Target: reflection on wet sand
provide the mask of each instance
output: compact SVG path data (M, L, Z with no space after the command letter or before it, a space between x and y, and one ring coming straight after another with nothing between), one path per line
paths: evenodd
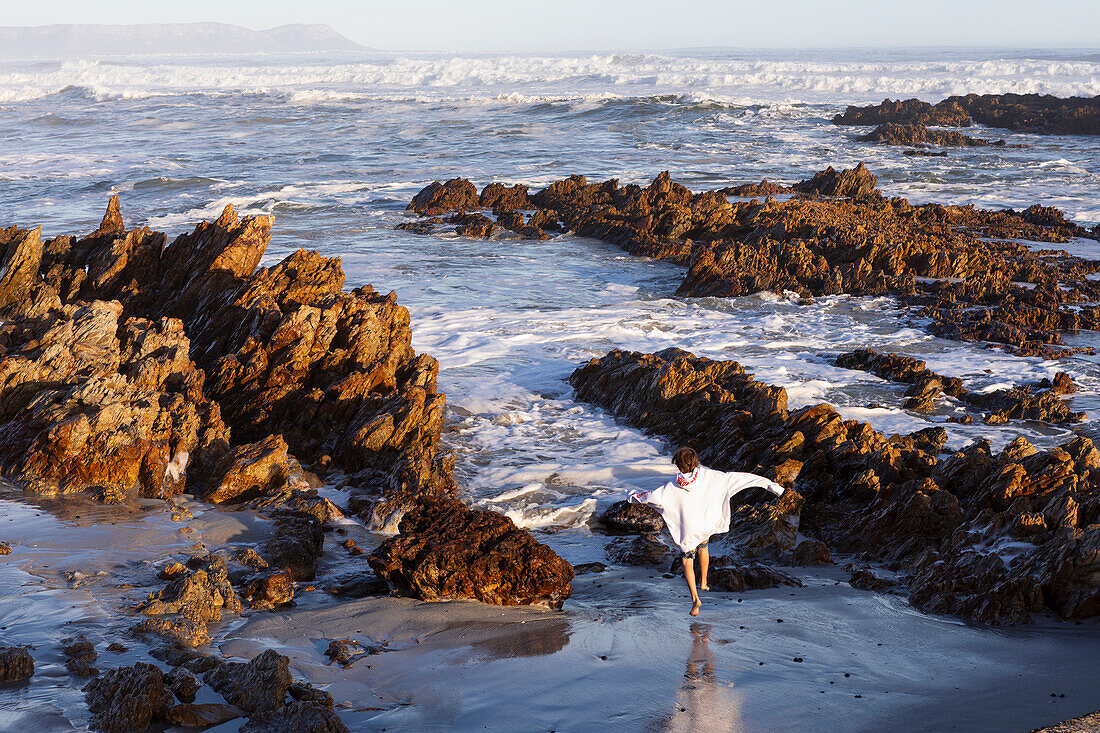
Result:
M731 683L721 681L716 674L716 657L710 646L712 625L693 621L690 627L692 642L687 658L684 680L677 695L675 707L671 715L658 729L672 733L681 731L693 733L706 733L710 731L729 733L743 730L741 719L741 699Z
M533 621L519 627L514 631L475 642L472 646L487 654L488 659L495 659L542 656L559 652L568 644L572 631L568 618L561 617L542 621Z

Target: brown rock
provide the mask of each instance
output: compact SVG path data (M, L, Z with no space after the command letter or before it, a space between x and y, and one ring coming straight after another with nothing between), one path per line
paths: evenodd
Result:
M442 184L437 181L430 184L419 192L408 206L408 210L424 216L433 216L458 210L471 210L479 208L479 200L476 187L469 180L454 178Z
M94 665L97 658L97 653L94 646L81 634L79 637L62 640L62 649L66 656L66 667L71 674L78 676L94 676L99 674L99 670Z
M287 444L280 435L272 435L259 442L240 446L227 453L223 460L224 474L219 470L215 474L221 476L211 480L208 491L201 498L212 503L240 502L295 487L305 488L309 485L301 478L302 468L289 452Z
M511 520L495 512L469 510L456 500L422 497L400 522L398 535L387 540L369 556L369 562L378 575L390 582L399 593L427 600L470 598L498 605L542 605L558 609L571 593L572 567L547 547L535 541L528 532L516 528Z
M197 729L204 729L230 721L243 715L243 711L235 706L221 703L181 703L171 707L165 712L164 721L171 725Z
M793 552L793 561L795 565L804 566L821 565L832 564L833 561L831 553L825 543L817 540L805 539L798 543Z
M247 602L253 609L272 609L279 605L288 603L294 598L294 582L289 571L285 570L265 572L248 582L241 591L241 598Z
M329 708L305 704L297 701L289 701L281 707L263 712L253 716L240 729L240 733L348 733L349 729L335 712Z
M181 667L176 667L163 675L164 682L167 687L180 702L187 703L193 703L200 688L201 684L191 672Z
M887 122L877 127L870 133L858 139L865 141L884 143L890 145L908 145L912 146L931 145L962 147L987 146L991 144L989 140L967 136L953 131L930 130L922 124L915 123L903 124L892 122Z
M25 681L34 675L34 661L28 650L22 647L0 647L0 684Z
M269 649L247 662L223 662L204 675L204 681L230 703L250 714L254 714L279 708L284 702L292 680L289 670L289 658Z
M742 564L723 557L715 557L709 573L709 582L712 590L731 592L738 592L775 587L782 584L801 588L801 582L770 567L760 564Z
M516 185L507 187L500 183L488 184L483 190L478 201L481 208L507 210L516 210L532 208L532 205L528 198L528 187L523 185Z
M795 184L793 188L797 191L808 193L817 193L825 196L854 198L868 194L874 191L877 185L877 177L870 173L861 161L854 169L837 172L831 166L816 174L810 179Z
M85 699L93 715L91 722L91 728L108 733L129 733L133 731L143 731L156 720L162 719L173 701L172 695L165 686L161 670L153 665L139 662L129 667L121 667L110 670L103 676L90 682L84 687Z
M136 630L168 636L187 646L199 646L209 640L206 630L206 623L220 621L223 609L238 614L242 612L241 604L231 585L224 559L214 554L189 559L186 567L180 567L169 574L170 580L163 589L149 594L148 599L138 605L137 610L146 616L167 617L147 620L139 625Z

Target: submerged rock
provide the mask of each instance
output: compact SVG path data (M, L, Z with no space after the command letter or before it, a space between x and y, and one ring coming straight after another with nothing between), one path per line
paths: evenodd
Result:
M471 510L456 500L422 497L400 522L398 535L387 540L369 556L369 563L378 575L392 584L397 593L427 600L470 598L497 605L543 605L557 609L571 594L572 567L549 548L535 541L528 532L517 528L511 519L495 512Z
M197 729L203 729L219 725L242 716L243 711L235 706L219 703L181 703L173 706L167 710L164 716L165 722L171 725Z
M712 590L731 592L738 592L775 587L781 584L800 588L802 583L796 579L767 566L758 563L744 564L722 557L715 557L709 573L709 583Z
M1003 140L993 144L988 140L969 136L953 131L930 130L922 124L913 123L907 124L888 122L877 127L870 133L858 139L865 141L884 143L890 145L907 145L911 146L930 145L961 147L972 147L1004 144Z
M62 649L66 657L66 667L70 673L79 676L94 676L99 674L99 670L94 665L98 655L93 644L82 635L75 638L63 640Z

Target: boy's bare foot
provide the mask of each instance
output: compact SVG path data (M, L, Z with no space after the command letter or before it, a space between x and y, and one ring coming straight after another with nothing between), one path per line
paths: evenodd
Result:
M705 583L704 583L700 585L702 591L708 591L710 590L709 586Z
M694 617L698 616L701 606L701 601L697 600L693 603L690 613L689 611L690 616Z

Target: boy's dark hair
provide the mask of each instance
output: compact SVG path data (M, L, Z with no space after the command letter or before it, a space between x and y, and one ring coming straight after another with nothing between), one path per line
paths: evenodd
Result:
M691 447L682 447L674 454L673 461L682 473L689 473L695 470L699 465L699 461L697 453Z

